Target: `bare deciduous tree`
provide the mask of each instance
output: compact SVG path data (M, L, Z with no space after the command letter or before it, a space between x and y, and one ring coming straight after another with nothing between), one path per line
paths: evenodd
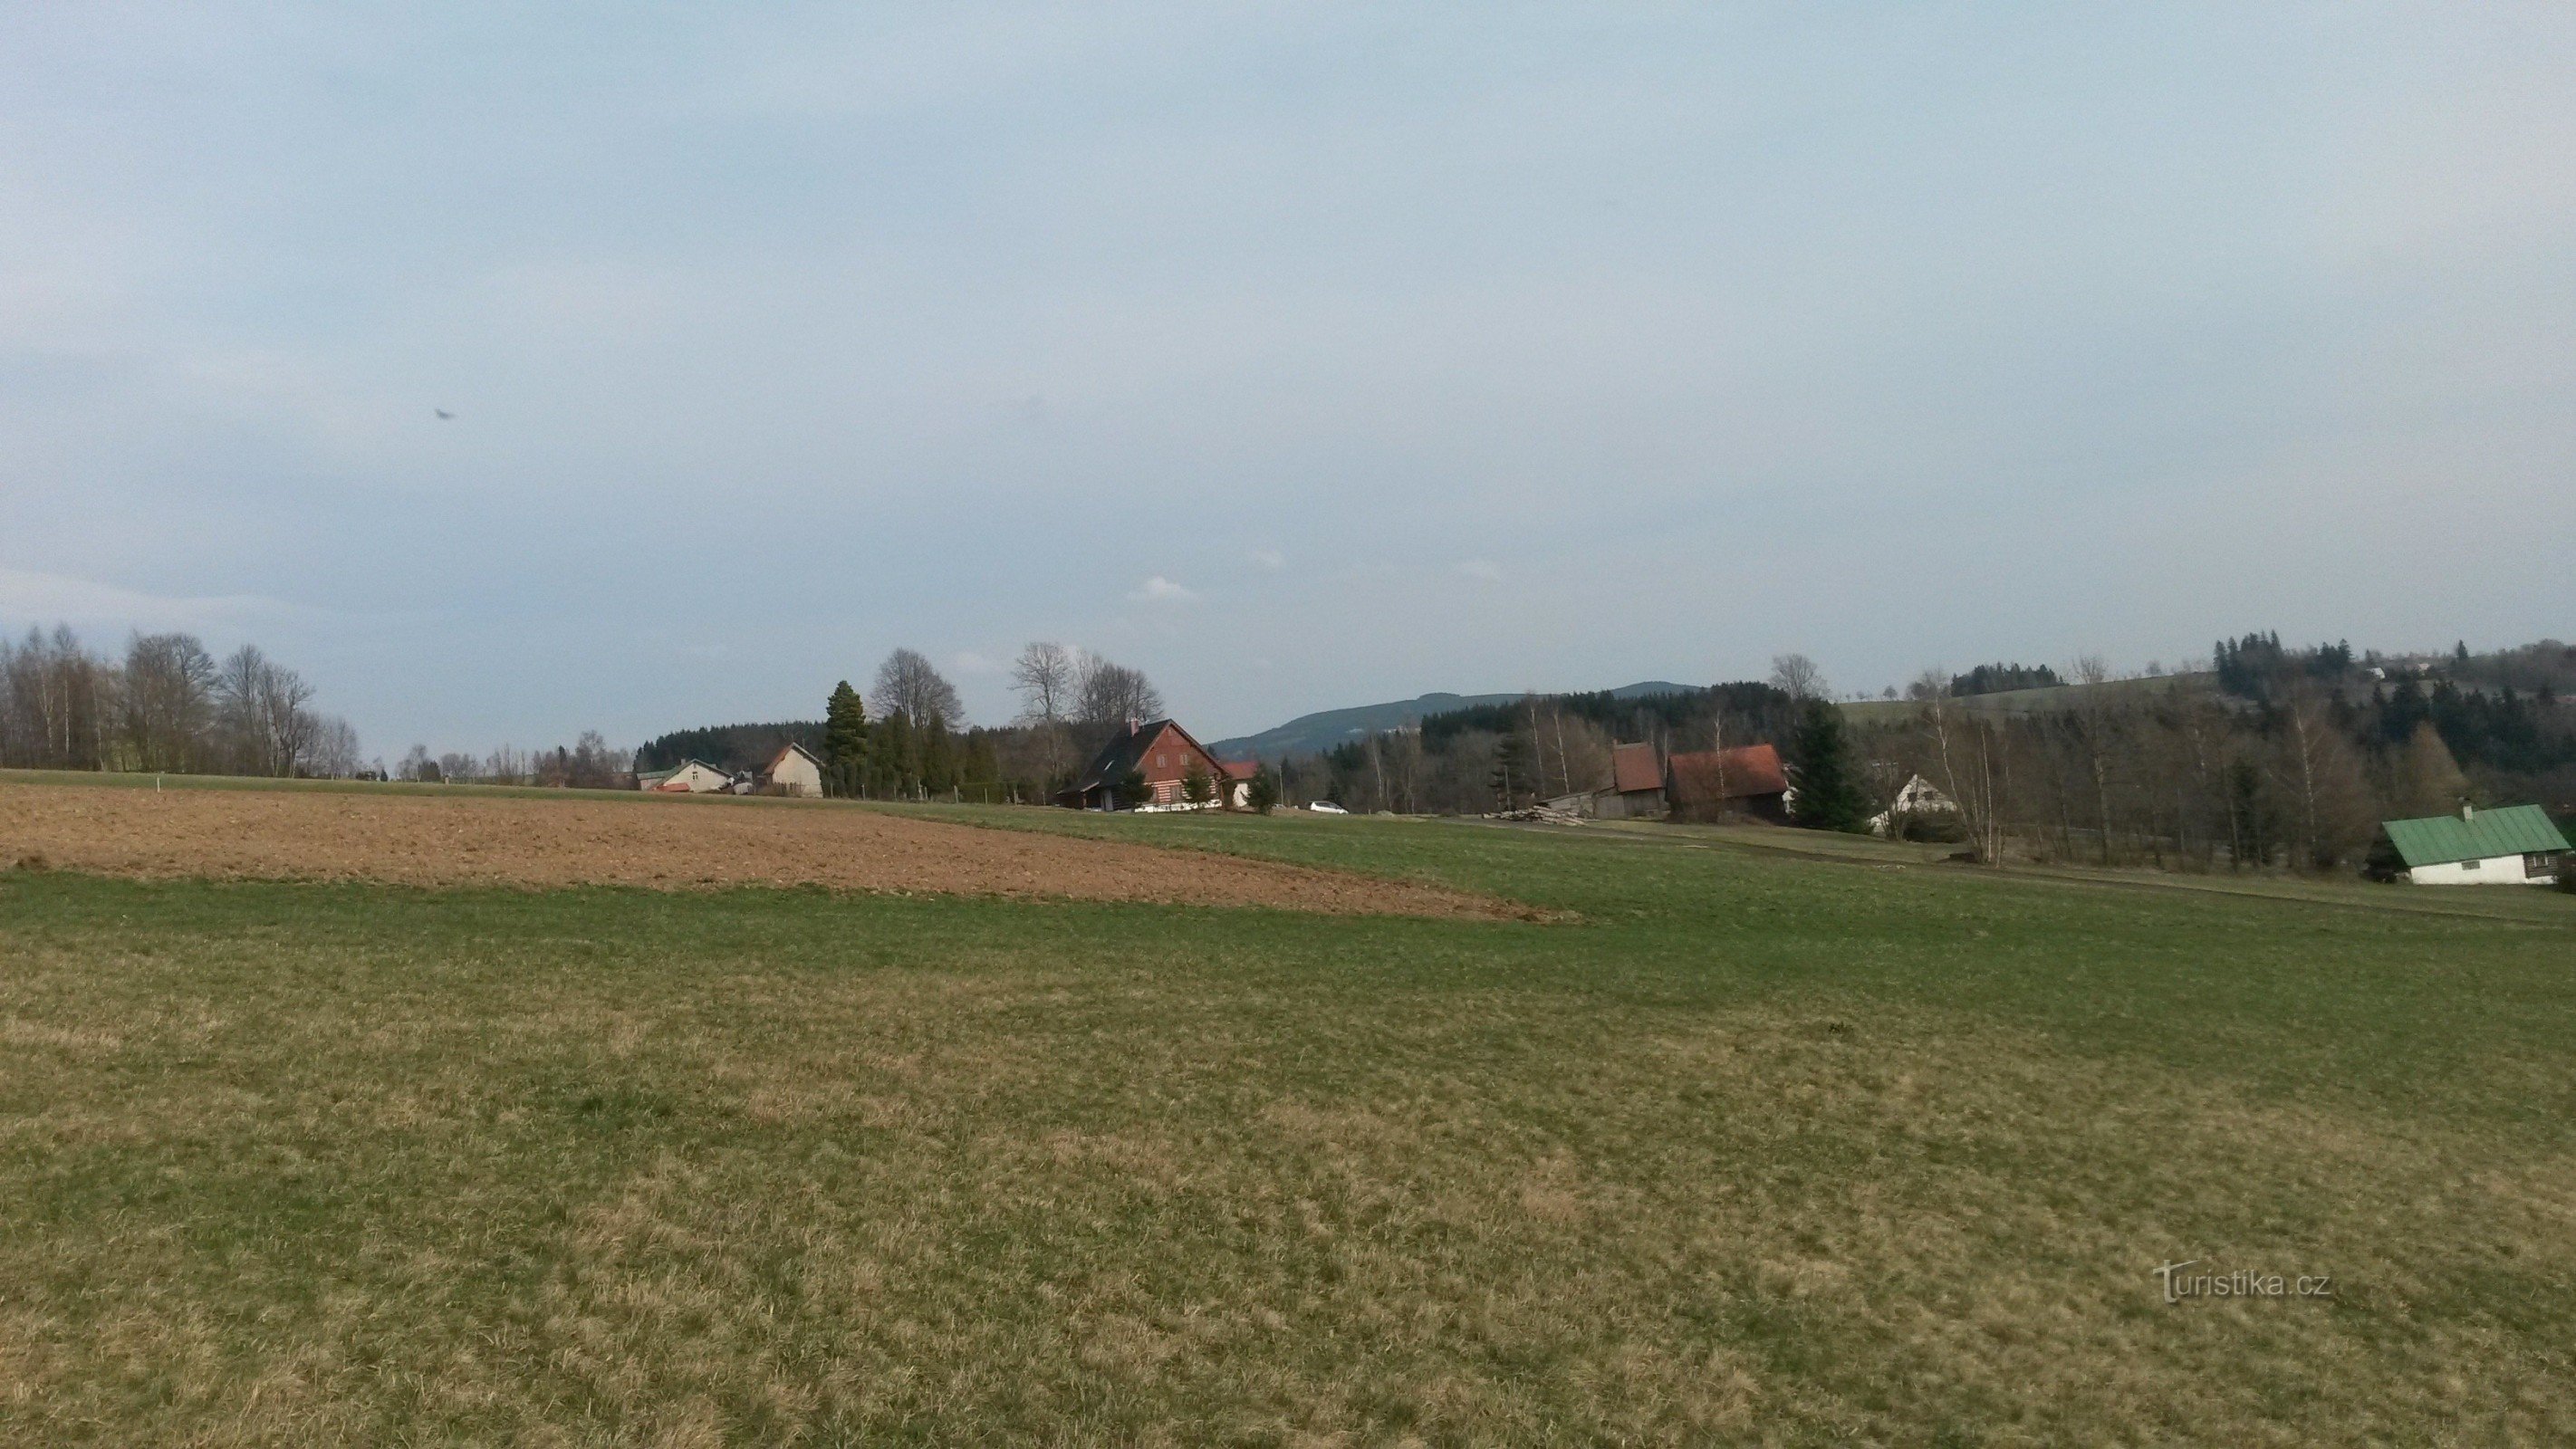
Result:
M2099 861L2106 866L2112 863L2111 790L2111 764L2114 754L2113 735L2119 724L2119 715L2106 687L2113 677L2105 660L2100 655L2086 655L2075 662L2069 673L2077 686L2074 705L2068 716L2071 729L2080 748L2095 807Z
M1141 671L1086 653L1079 656L1075 716L1083 724L1097 726L1160 718L1165 706L1158 691Z
M49 634L32 629L21 643L0 640L0 764L84 769L174 771L231 770L259 774L309 773L338 767L315 758L328 720L311 712L312 686L250 645L218 665L195 638L184 634L132 635L122 660L90 655L67 625Z
M1827 697L1830 688L1821 668L1810 658L1800 653L1789 653L1775 656L1769 682L1796 701L1820 700Z
M2295 810L2308 864L2321 868L2334 866L2368 840L2372 823L2366 785L2352 747L2336 724L2326 703L2312 688L2302 687L2295 691L2283 722L2277 769Z
M322 717L316 726L308 759L309 774L332 778L347 778L357 775L363 767L360 740L354 728L342 717Z
M2002 859L2004 834L2000 807L2005 790L1999 776L1998 741L1985 722L1962 709L1951 696L1949 677L1936 669L1920 675L1910 692L1923 703L1923 725L1930 738L1933 760L1939 769L1941 787L1954 803L1968 833L1974 858L1982 863L1995 864Z
M296 671L271 664L260 681L259 710L266 739L270 772L282 776L294 776L304 764L319 722L307 707L314 695L314 690Z
M183 634L137 635L128 644L122 700L124 732L137 769L180 771L196 768L213 705L213 687L218 667L196 638Z
M963 728L966 722L961 700L954 686L940 674L927 657L909 648L897 648L887 657L876 674L870 702L880 718L902 710L916 727L936 718L952 728Z
M1033 641L1025 646L1012 667L1012 679L1023 700L1023 723L1050 726L1064 722L1072 709L1077 679L1077 661L1075 652L1058 643Z

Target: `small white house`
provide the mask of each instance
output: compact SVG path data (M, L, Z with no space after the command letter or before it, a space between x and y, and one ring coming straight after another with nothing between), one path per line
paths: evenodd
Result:
M1871 818L1867 824L1871 832L1882 837L1891 836L1906 817L1922 815L1957 815L1957 803L1919 774L1914 774L1897 793L1889 809Z
M761 773L760 782L764 793L802 797L820 797L823 793L821 759L801 745L791 742L782 748Z
M636 777L639 790L657 793L725 793L733 787L731 777L705 762L690 759L668 770L642 773Z
M2465 804L2459 814L2384 822L2382 850L2374 851L2374 873L2423 885L2550 884L2567 865L2569 842L2540 807L2527 805L2480 811Z

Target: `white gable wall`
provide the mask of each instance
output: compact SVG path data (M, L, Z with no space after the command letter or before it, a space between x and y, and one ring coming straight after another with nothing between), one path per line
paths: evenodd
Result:
M819 769L812 759L799 750L785 750L769 774L769 786L775 792L794 796L819 797L823 792Z
M2548 877L2526 875L2523 854L2516 853L2472 862L2455 862L2412 867L2407 874L2411 883L2425 885L2526 884L2548 882Z
M720 773L691 761L653 789L665 793L710 793L721 792L729 788L731 782Z

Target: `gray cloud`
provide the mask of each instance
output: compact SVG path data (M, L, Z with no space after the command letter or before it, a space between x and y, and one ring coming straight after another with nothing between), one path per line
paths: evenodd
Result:
M116 582L0 588L0 620L213 617L199 600L275 600L244 626L309 670L371 737L472 745L798 712L902 642L952 661L1005 659L1028 636L1084 641L1150 670L1180 711L1219 735L1331 704L1420 692L1749 675L1794 647L1854 685L1989 656L2173 658L2244 627L2410 644L2564 633L2576 355L2576 17L2562 7L1928 12L1600 12L1324 6L1251 14L1154 5L973 12L806 9L592 26L464 7L393 17L216 5L120 11L35 6L0 25L0 576ZM1001 676L965 670L977 717L1009 714ZM2434 595L2386 586L2397 575L2462 580Z

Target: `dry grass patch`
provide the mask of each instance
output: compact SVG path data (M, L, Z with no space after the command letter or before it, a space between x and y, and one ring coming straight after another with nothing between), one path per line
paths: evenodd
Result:
M451 799L325 791L181 790L0 784L0 852L55 868L133 877L385 882L406 885L637 886L674 891L756 886L1282 908L1327 913L1530 919L1538 913L1485 895L1346 873L1133 844L955 826L836 804L660 798L613 802L470 795Z
M2350 930L2162 899L2010 898L1974 881L1888 886L1843 867L1754 867L1674 850L1667 877L1531 878L1607 924L1538 932L1453 921L1325 919L811 895L482 894L44 879L0 881L0 1201L0 1441L56 1443L1266 1443L2288 1444L2576 1441L2576 1164L2550 1073L2576 1034L2561 980L2457 922ZM2216 1266L2335 1275L2331 1300L2161 1303L2153 1268L2195 1256ZM2205 997L2270 972L2290 985L2248 1003ZM2301 960L2361 1005L2327 1017Z

